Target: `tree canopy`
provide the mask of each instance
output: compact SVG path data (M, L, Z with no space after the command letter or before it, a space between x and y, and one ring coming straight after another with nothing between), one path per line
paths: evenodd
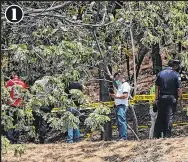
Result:
M129 74L129 60L133 59L134 54L136 58L136 77L138 77L141 64L146 55L151 56L153 63L153 71L155 75L162 69L161 54L164 50L168 55L168 59L173 58L181 59L181 63L185 70L188 68L188 54L187 50L188 44L188 1L137 1L133 2L123 1L60 1L48 1L42 2L36 1L30 2L24 1L14 2L12 1L2 2L2 14L10 4L16 4L22 7L24 11L24 18L19 24L12 24L8 23L3 14L1 18L1 41L2 65L1 63L2 83L2 101L5 110L7 106L6 103L8 97L8 93L4 86L4 81L8 79L11 71L14 70L21 72L21 76L30 86L31 91L21 92L28 98L25 110L19 110L21 115L25 114L28 118L29 124L32 116L28 109L32 108L34 111L37 106L53 104L62 109L67 106L74 106L74 103L68 99L65 89L68 83L81 80L84 84L92 78L99 79L97 70L101 71L110 75L119 69L123 71L124 67L128 69L128 77L130 82L133 83L133 74ZM52 86L55 85L55 88L40 101L35 95L43 90L40 85L35 83L38 79L47 78ZM78 123L77 119L72 116L68 113L63 113L61 120L67 123L67 114L73 123ZM56 117L48 118L55 128L60 128L61 122L58 123ZM91 125L95 127L92 120L96 120L95 114L91 114L86 121L86 126L91 121ZM73 92L79 96L83 99L83 93ZM7 115L4 119L6 122L10 121ZM104 118L96 118L103 123ZM96 114L100 115L99 111L95 111ZM108 68L112 67L112 73ZM103 79L106 79L104 74Z

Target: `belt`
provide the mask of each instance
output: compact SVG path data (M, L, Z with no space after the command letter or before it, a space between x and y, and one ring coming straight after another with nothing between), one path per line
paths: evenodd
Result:
M115 105L118 106L127 106L123 104L118 104L120 105Z
M177 95L164 94L160 95L162 97L173 97L177 98Z
M163 95L168 96L178 96L175 94L160 94L160 96L165 96Z

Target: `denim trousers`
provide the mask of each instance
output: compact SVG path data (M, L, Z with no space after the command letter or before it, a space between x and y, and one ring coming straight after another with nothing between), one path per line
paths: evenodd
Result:
M69 128L68 131L67 141L68 143L79 142L80 140L80 133L79 128L75 129L73 128ZM68 111L75 115L75 116L79 116L79 112L80 113L77 109L78 108L72 108L68 107L67 110Z
M116 107L116 117L118 129L119 135L120 140L121 139L125 139L126 141L127 137L127 127L126 114L128 107L128 106L123 105L119 105L117 106Z
M68 143L79 142L80 140L80 133L79 129L77 129L69 128L68 131L67 141Z

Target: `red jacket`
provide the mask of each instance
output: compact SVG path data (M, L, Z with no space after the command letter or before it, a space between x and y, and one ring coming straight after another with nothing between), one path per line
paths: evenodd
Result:
M13 101L9 101L9 103L11 106L15 106L16 107L20 105L23 99L21 98L19 98L15 95L17 95L14 90L14 85L19 85L23 88L26 89L28 88L27 84L16 76L14 78L9 80L9 81L6 82L5 87L8 88L10 87L9 94L10 92L10 97L12 100Z

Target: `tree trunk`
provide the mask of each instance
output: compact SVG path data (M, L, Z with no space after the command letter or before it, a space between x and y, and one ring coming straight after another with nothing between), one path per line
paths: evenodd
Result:
M100 101L105 102L105 101L109 101L110 99L109 95L108 88L112 88L113 87L112 83L108 82L104 80L100 80L99 82L100 86ZM105 123L104 128L104 133L103 131L102 136L101 138L106 141L108 141L112 139L112 128L111 124L112 125L111 121L109 121ZM99 71L99 78L102 79L111 80L109 76L110 75L108 75L100 70ZM105 65L101 64L99 65L99 69L104 69L104 71L106 71L104 66ZM111 67L108 67L110 71L111 73L112 71ZM110 118L110 115L109 116Z
M141 46L139 50L139 58L138 62L136 66L136 78L138 78L139 73L141 65L145 56L148 51L148 49L142 45ZM131 84L132 83L134 75L133 74L130 80ZM134 89L133 92L130 94L133 95L134 93Z
M153 74L158 74L162 69L162 63L161 56L159 52L160 51L158 42L157 44L153 44L152 47L152 55L153 69Z
M128 79L130 82L130 73L129 60L129 56L126 55L126 59L127 71Z

